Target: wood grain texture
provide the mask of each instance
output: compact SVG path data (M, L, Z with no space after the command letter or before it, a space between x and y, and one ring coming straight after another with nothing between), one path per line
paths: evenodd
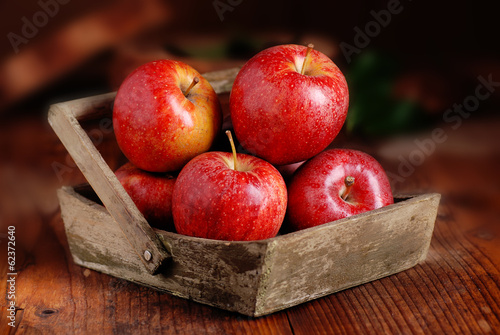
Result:
M172 260L160 274L153 276L142 268L140 260L123 237L119 228L114 223L106 209L78 195L70 188L63 188L59 193L63 217L66 223L65 228L73 258L77 264L124 279L152 287L179 296L230 310L253 314L263 259L267 246L266 242L245 243L237 242L207 241L202 239L192 238L158 230L155 231L172 256Z
M482 334L500 334L500 176L497 172L500 165L500 153L497 140L500 118L496 117L482 121L472 116L454 133L481 152L471 153L450 136L446 148L459 144L460 149L447 152L439 146L414 173L396 186L398 192L439 192L442 196L429 251L425 261L406 271L349 289L260 318L249 318L180 298L80 267L72 260L59 211L50 203L57 203L56 190L60 185L50 164L55 161L65 163L67 154L57 138L44 122L36 118L0 122L0 234L10 225L16 225L18 246L16 253L18 275L16 309L20 317L16 329L6 328L4 319L7 300L0 299L0 333L25 334L194 334ZM116 142L105 141L98 147L108 164L118 168ZM346 142L335 142L337 146L361 147L376 157L378 145L375 141L365 142L349 137ZM4 241L0 235L0 291L5 298L6 282ZM63 184L81 183L85 181L76 167L63 175ZM390 171L397 171L397 162L380 159L382 165ZM468 133L469 126L479 129L485 139Z
M470 244L468 250L459 247L465 240L453 236L454 219L445 217L447 209L442 206L428 256L425 262L401 273L359 286L261 318L248 318L182 299L80 267L72 261L65 240L62 221L58 214L54 216L20 276L18 282L20 288L18 306L23 315L18 334L45 333L66 333L69 328L76 334L147 334L157 332L177 334L326 334L337 333L360 334L465 334L494 334L499 328L498 323L500 319L498 277L498 266L492 270L488 261L471 257L478 250ZM472 269L457 265L457 263L471 263ZM481 293L480 289L489 291Z
M193 238L159 230L155 230L172 258L166 269L156 276L152 276L142 268L140 259L132 250L106 209L66 187L58 192L69 245L74 261L79 265L176 295L213 306L251 316L261 316L351 287L406 270L425 259L430 242L440 196L433 194L404 199L391 206L306 230L261 241L243 242L230 242Z
M79 123L78 119L99 118L112 112L112 105L115 93L101 95L52 105L49 111L49 123L52 127L84 175L105 205L121 229L124 235L151 275L158 273L160 268L165 265L170 256L132 200L123 188L116 177L92 142L88 135ZM206 74L218 93L228 92L239 69L235 68ZM146 259L145 253L150 254L150 259Z
M86 133L76 119L74 109L62 104L51 106L49 113L49 122L56 133L88 181L96 191L122 230L125 238L129 241L132 248L140 258L143 264L151 274L155 274L170 256L159 241L144 217L137 208L130 197L123 188L114 173L106 163ZM152 256L148 262L143 256L145 252L149 252Z
M263 314L290 306L393 274L407 269L424 260L430 243L440 197L437 193L407 199L387 207L323 225L316 229L305 230L298 233L285 235L276 240L267 266L269 273L265 284L265 291L259 294L258 312Z

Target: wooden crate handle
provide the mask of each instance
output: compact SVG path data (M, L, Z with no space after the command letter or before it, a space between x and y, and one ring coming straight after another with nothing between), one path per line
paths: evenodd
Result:
M120 228L128 241L140 258L149 273L156 274L171 256L144 217L137 208L110 168L94 145L85 131L80 124L79 120L88 119L95 119L111 113L113 103L116 93L110 93L102 95L55 104L50 107L48 118L49 123L73 159ZM240 68L231 69L203 74L218 94L230 92L235 77Z

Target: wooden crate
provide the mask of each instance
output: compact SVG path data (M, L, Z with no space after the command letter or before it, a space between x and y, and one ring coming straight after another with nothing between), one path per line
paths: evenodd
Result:
M440 198L439 193L395 198L395 204L338 221L265 240L245 242L229 242L190 237L151 228L130 198L80 125L79 120L111 115L115 93L104 95L52 105L49 114L49 122L83 173L102 204L92 196L78 188L64 187L58 191L67 238L74 261L79 265L202 303L250 316L261 316L351 287L394 274L412 267L424 260L429 247ZM219 93L229 92L238 68L204 75Z

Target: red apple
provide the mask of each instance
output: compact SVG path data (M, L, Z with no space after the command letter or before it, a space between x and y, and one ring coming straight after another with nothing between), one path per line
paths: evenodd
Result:
M222 119L222 115L218 98L210 84L193 68L179 61L167 60L159 60L142 65L130 74L124 81L118 90L113 109L113 124L118 145L130 162L142 169L153 172L166 172L179 170L193 157L209 149L216 135L220 130Z
M280 172L286 183L288 183L291 178L295 172L305 161L284 165L276 166L277 170Z
M280 45L262 51L249 60L238 73L230 95L230 111L235 134L243 148L275 165L283 165L299 162L310 158L322 151L334 140L345 122L349 98L347 83L339 68L326 56L320 52L312 49L311 45L307 47L296 45Z
M128 163L118 169L115 173L118 179L139 210L144 216L151 226L161 229L170 231L174 231L172 215L172 195L176 178L171 175L164 173L150 173L137 168L132 163Z
M306 162L297 170L289 184L288 190L289 198L287 216L291 230L299 230L315 226L392 204L393 198L389 180L382 166L372 157L365 153L356 150L340 149L332 149L323 152Z
M276 236L282 224L286 212L287 194L285 182L278 171L268 162L253 156L242 154L237 154L232 143L233 154L225 152L207 152L196 157L187 164L180 172L173 193L173 216L176 229L178 233L191 236L221 240L238 240L243 241L264 239Z

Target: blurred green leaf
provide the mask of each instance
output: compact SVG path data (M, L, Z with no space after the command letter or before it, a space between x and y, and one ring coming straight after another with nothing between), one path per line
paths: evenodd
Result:
M419 128L427 123L427 116L416 102L404 99L398 99L394 97L393 90L397 79L401 72L401 66L396 58L385 53L366 50L353 61L346 76L350 92L350 106L346 121L346 130L351 133L355 132L365 135L391 135L411 131Z

